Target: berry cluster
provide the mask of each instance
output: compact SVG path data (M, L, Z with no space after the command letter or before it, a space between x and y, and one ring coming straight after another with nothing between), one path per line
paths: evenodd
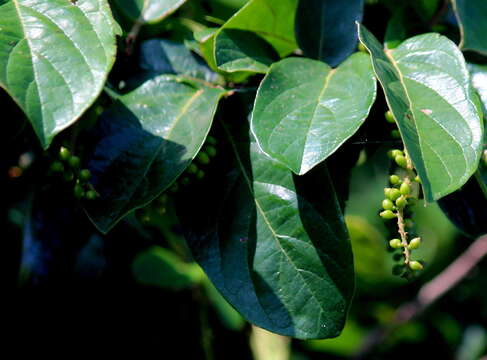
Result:
M383 219L388 220L397 219L397 232L400 236L394 238L389 241L389 246L394 251L401 251L394 255L394 259L403 263L394 266L393 273L406 278L412 277L412 272L423 269L422 262L412 259L411 256L412 251L418 249L421 244L421 237L415 237L410 240L410 235L405 229L412 227L413 223L410 218L411 212L409 206L414 205L417 201L420 190L419 184L420 180L415 172L411 161L406 152L398 149L393 149L388 152L389 158L394 161L397 171L388 178L391 186L384 189L385 198L382 202L383 211L379 214ZM392 115L389 110L385 116L387 121L390 121Z
M199 180L203 179L205 177L205 173L204 168L208 166L213 158L217 155L217 141L213 136L208 136L204 145L193 161L191 163L186 169L185 171L172 186L169 190L172 193L177 193L180 188L186 187L190 185L194 179Z
M78 156L72 155L70 151L65 147L61 147L58 154L58 160L52 162L50 168L50 173L61 175L66 182L70 183L74 183L73 192L75 198L80 199L84 198L88 200L95 200L99 195L95 190L90 182L91 174L88 169L81 169L81 160Z

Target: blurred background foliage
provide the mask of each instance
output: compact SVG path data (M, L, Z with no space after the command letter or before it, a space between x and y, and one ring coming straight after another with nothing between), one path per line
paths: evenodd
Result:
M388 147L379 143L388 133L383 116L385 104L378 101L366 125L341 151L361 151L357 165L353 168L345 218L352 238L356 275L356 293L345 329L337 339L302 341L288 339L251 326L222 298L199 267L192 261L173 211L170 197L163 197L128 217L106 236L97 233L80 208L45 172L49 155L42 152L24 116L4 92L0 89L0 103L5 120L1 135L2 206L4 286L8 294L8 305L4 305L6 335L2 336L6 346L13 346L22 353L28 348L55 353L69 347L71 352L152 353L162 358L203 359L309 360L350 358L376 327L389 323L399 305L413 299L421 285L436 275L473 241L455 229L436 204L418 203L414 209L414 230L423 235L424 245L418 253L427 265L421 277L410 283L392 274L393 261L387 246L389 231L377 215L390 166L386 153ZM437 359L478 359L487 352L487 265L484 261L473 273L419 318L402 326L384 341L369 357L377 359L402 359L426 356L425 349L431 349ZM458 40L458 30L454 19L448 10L433 26L428 23L442 5L441 0L377 1L368 0L364 22L375 34L386 36L390 40L431 30L440 31L454 40ZM197 49L193 33L220 25L242 6L247 0L202 0L186 2L171 18L146 24L141 28L138 41L156 37L185 43L189 49ZM123 45L109 81L114 88L127 83L134 78L138 53L124 54ZM112 1L115 15L127 35L137 16L123 10L123 1ZM103 96L83 117L82 123L89 127L104 100ZM408 16L407 28L399 19Z

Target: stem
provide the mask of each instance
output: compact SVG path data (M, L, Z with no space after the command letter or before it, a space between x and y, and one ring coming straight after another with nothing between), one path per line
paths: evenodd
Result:
M382 343L395 329L419 315L427 308L465 278L487 253L487 235L484 235L473 242L466 251L438 275L427 283L422 286L418 293L417 297L413 301L406 303L399 307L390 323L376 329L365 339L361 348L354 356L355 359L363 359L368 357L376 347Z
M133 50L133 46L136 41L137 38L144 23L142 16L135 21L135 22L127 36L126 41L126 54L131 57Z
M407 234L408 234L405 230L404 217L403 213L403 209L399 209L397 210L397 214L398 234L399 232L401 238L401 242L403 246L404 264L409 266L410 258L410 252L408 248L408 239Z

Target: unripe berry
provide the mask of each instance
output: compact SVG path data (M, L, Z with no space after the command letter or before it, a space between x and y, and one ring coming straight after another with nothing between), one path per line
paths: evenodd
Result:
M186 170L188 173L192 174L196 174L198 170L198 168L196 164L192 163L191 163Z
M203 148L204 152L208 154L209 157L215 157L217 153L217 151L215 147L210 145L206 146Z
M389 244L392 248L397 249L401 248L402 247L402 243L401 240L396 238L397 239L393 239L389 241Z
M368 51L366 47L360 42L358 44L358 51L366 53L368 53Z
M409 264L410 269L416 271L421 270L423 269L423 265L420 262L416 261L412 260L414 261L410 261Z
M388 220L392 219L396 217L396 214L394 213L390 210L384 210L386 211L382 211L379 215L383 218L387 220Z
M91 178L91 174L90 170L86 169L82 169L79 174L79 179L82 181L87 181Z
M74 179L74 175L72 171L65 171L63 174L64 180L68 182L72 181Z
M391 111L389 109L385 114L385 118L387 122L391 123L395 123L395 120L393 115Z
M400 275L404 270L404 266L402 265L395 265L392 269L393 276L394 275Z
M384 199L382 202L382 206L384 210L391 210L395 207L394 206L393 202L389 199Z
M85 195L84 189L83 188L80 184L76 184L73 191L75 198L80 199Z
M405 196L410 194L410 186L406 183L402 183L399 189L400 193Z
M86 199L91 200L95 200L98 196L98 195L95 190L90 190L88 191L87 191L85 195Z
M416 175L416 177L414 179L415 182L421 183L421 181L418 175Z
M204 152L200 151L197 156L196 158L199 163L204 164L204 165L209 164L210 160L209 155Z
M393 159L397 156L402 155L400 156L404 156L403 152L401 150L397 149L393 149L393 150L388 151L388 156L392 159Z
M190 183L191 182L189 178L187 177L183 177L180 181L183 186L188 186Z
M399 185L401 182L401 178L400 180L399 176L395 175L391 175L389 179L390 183L393 185Z
M64 171L64 166L61 162L57 161L55 161L51 164L50 169L53 172L60 173Z
M399 130L395 129L393 130L392 130L390 134L391 134L391 137L395 139L399 139L401 137L400 134Z
M207 143L211 145L215 145L217 144L217 140L213 137L211 136L207 136L206 140L206 144Z
M397 208L401 209L405 207L408 203L404 195L401 195L395 202Z
M388 193L387 197L392 201L394 201L400 197L401 195L400 191L398 189L392 188Z
M172 193L177 193L179 189L179 185L176 183L174 183L169 190Z
M80 165L81 161L79 157L72 155L68 160L68 165L73 168L78 168Z
M413 238L409 243L408 248L412 250L417 249L418 249L421 243L421 238L419 237L415 237L417 238Z
M402 155L399 155L394 158L394 159L397 165L403 168L407 168L407 162L406 158Z
M69 150L67 148L63 147L61 147L59 153L59 158L64 161L68 161L71 155Z
M205 175L205 172L202 170L198 170L198 172L196 174L196 178L199 179L203 179Z

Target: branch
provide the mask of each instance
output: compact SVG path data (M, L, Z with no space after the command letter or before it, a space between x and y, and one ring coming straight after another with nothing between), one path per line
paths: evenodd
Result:
M478 264L487 253L487 234L475 240L464 253L460 256L437 276L421 287L415 300L400 306L390 324L376 329L366 338L361 348L355 355L354 359L362 359L369 355L376 346L383 342L385 338L399 326L409 321L423 312L428 307L451 289L467 276L470 271Z

